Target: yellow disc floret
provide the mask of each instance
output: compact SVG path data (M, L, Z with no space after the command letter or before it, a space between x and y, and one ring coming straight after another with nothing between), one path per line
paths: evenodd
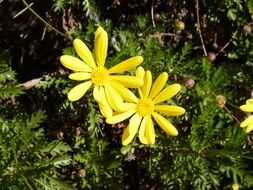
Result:
M109 75L107 70L103 67L98 67L91 72L91 77L92 83L98 86L102 86L106 84L106 83L109 79Z
M142 116L150 115L154 110L154 106L152 100L147 98L143 98L138 101L136 109L138 114Z

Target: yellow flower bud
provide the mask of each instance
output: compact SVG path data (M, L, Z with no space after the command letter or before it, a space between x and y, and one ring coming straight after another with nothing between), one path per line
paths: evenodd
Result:
M217 96L216 97L216 105L221 108L225 106L226 102L226 98L224 96L220 95L219 95Z
M175 28L178 30L184 30L185 28L185 23L182 21L177 20L176 22L175 20Z

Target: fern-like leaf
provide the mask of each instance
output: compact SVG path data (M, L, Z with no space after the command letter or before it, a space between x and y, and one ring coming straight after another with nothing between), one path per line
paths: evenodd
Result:
M22 94L24 94L23 88L21 86L13 85L6 85L8 84L1 85L0 83L0 97L1 99L5 99L10 98L14 96L18 96Z
M40 110L36 112L37 113L32 114L30 118L26 120L26 125L30 128L37 128L41 122L43 122L46 117L45 112L45 111Z

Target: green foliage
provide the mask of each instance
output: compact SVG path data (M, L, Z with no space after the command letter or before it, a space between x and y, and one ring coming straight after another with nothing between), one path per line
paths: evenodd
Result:
M15 80L16 75L15 71L11 70L11 69L9 66L9 59L6 53L0 52L0 99L5 99L9 98L23 94L23 88L17 83L16 78Z
M82 169L86 172L86 177L81 180L80 185L83 188L93 189L94 188L100 189L101 188L110 188L123 187L120 183L115 180L115 176L119 180L120 180L122 173L120 170L118 170L121 165L121 157L120 153L116 150L112 150L110 146L110 142L103 138L100 141L96 138L90 139L92 138L84 139L81 137L77 137L75 144L77 153L74 156L74 160L78 162L78 163L82 165Z
M248 8L251 13L253 12L253 1L252 0L248 0L247 3Z
M82 7L82 8L85 13L86 17L88 17L92 20L96 21L97 23L99 20L99 14L96 4L94 0L84 0L80 1L68 0L52 0L54 3L54 11L57 12L64 10L67 6L67 5L71 5L75 6Z
M56 140L52 142L48 141L44 134L44 130L41 126L45 121L47 117L45 111L39 110L30 115L21 112L21 108L17 107L18 102L11 106L20 111L20 112L13 111L8 104L7 98L13 98L13 100L24 93L21 87L17 87L16 73L9 68L7 63L8 57L4 57L2 53L0 59L1 61L0 69L1 95L1 105L1 112L6 114L0 116L0 154L1 158L0 167L0 174L1 172L0 183L2 189L36 189L40 188L47 189L71 189L68 184L59 180L58 173L56 169L70 164L72 160L70 156L66 153L71 149L68 145L60 140Z
M58 140L49 144L44 135L43 129L39 127L40 123L45 121L46 117L45 112L41 111L37 111L29 117L26 115L16 116L10 120L1 117L0 120L1 129L0 138L0 147L1 161L0 168L1 176L0 180L2 189L13 188L26 188L30 189L44 187L55 185L56 187L63 182L58 181L57 176L56 168L62 166L70 164L71 160L70 156L66 155L66 152L70 150L70 147L64 143ZM53 176L51 178L47 175Z
M84 0L82 1L83 9L85 12L86 16L90 16L88 17L92 20L98 21L99 18L97 14L97 9L96 4L94 0Z
M67 0L53 0L54 2L54 11L59 11L64 9L64 8L67 4L68 3L71 1Z

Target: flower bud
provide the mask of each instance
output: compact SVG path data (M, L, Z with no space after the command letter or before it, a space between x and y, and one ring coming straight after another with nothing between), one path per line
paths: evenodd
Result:
M82 178L86 176L86 171L84 169L80 169L78 172L78 176Z
M186 88L192 88L195 84L195 82L193 78L191 77L186 77L184 80L184 84Z
M221 108L225 106L224 105L226 104L226 98L224 96L220 95L216 96L216 105Z
M207 55L208 60L212 62L215 61L216 57L216 54L212 52L209 52Z
M175 27L177 30L181 30L181 31L185 29L185 23L182 21L177 20L176 22L175 20Z
M251 26L249 25L244 25L243 30L245 33L246 34L251 34L252 30Z
M155 13L154 16L154 20L156 21L160 20L160 14L159 13Z

